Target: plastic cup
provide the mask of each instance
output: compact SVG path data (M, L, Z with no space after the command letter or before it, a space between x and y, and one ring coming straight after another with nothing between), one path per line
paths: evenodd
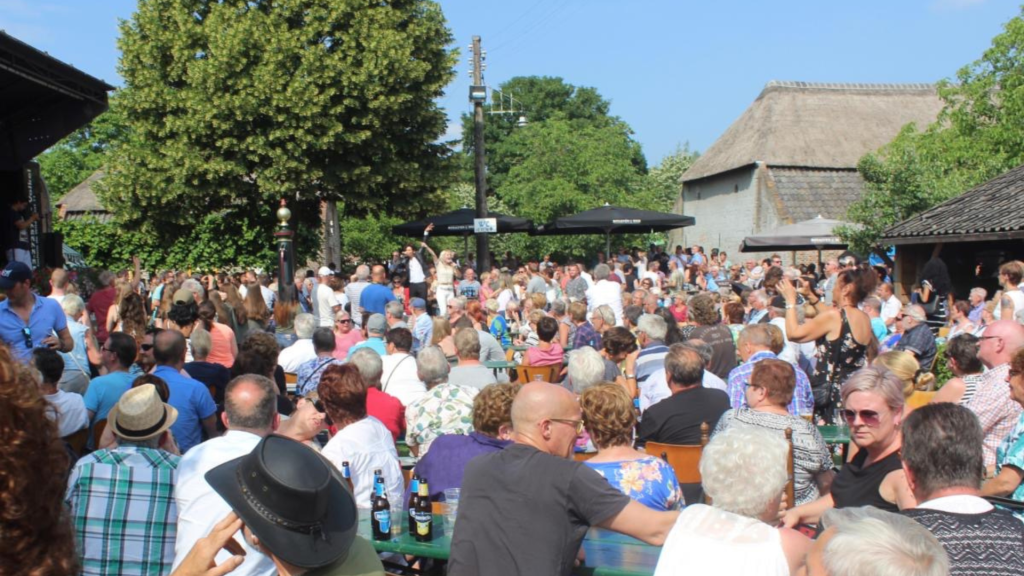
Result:
M453 527L456 519L460 495L460 488L449 488L444 490L445 499L444 512L445 523L449 528Z

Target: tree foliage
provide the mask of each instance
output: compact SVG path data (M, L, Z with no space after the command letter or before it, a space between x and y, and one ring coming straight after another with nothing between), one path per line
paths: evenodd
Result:
M886 228L961 193L1024 162L1024 18L1017 16L1008 22L980 59L960 69L955 80L940 81L938 91L945 105L936 122L920 132L914 125L907 125L891 143L861 159L857 168L867 183L864 197L849 208L848 219L863 226L862 230L847 229L840 231L856 251L865 252L875 247Z
M48 150L38 158L42 175L52 200L56 201L103 166L106 153L114 145L123 138L125 131L124 119L120 112L117 95L110 100L110 108L87 125L73 133Z
M223 238L269 237L275 225L271 209L279 198L289 198L296 227L317 228L316 206L322 198L343 201L348 215L409 211L434 203L450 177L450 149L437 141L445 130L445 117L435 101L451 79L456 55L446 47L452 38L438 4L430 0L368 3L337 0L140 0L135 14L121 25L121 73L127 84L120 97L128 132L109 157L108 174L98 191L105 204L117 214L122 225L168 245L190 236L189 229L219 213ZM268 243L259 241L239 246L238 260L262 259ZM299 260L309 255L315 243L300 244Z

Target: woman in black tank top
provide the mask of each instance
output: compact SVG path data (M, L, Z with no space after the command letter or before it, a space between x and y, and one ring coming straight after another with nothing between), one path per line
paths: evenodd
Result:
M900 378L882 368L869 367L855 372L842 387L843 417L850 427L851 440L858 448L858 452L851 461L845 464L832 483L830 494L810 503L789 510L783 517L783 522L788 528L800 524L813 524L818 522L822 514L829 508L859 507L869 505L888 511L910 508L917 505L902 469L899 451L901 447L900 425L903 417L904 400Z

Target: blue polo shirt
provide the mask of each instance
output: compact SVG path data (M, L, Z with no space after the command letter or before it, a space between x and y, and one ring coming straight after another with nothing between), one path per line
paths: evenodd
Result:
M202 420L216 413L216 406L207 387L198 381L184 376L169 366L159 366L153 371L153 375L162 378L168 385L170 392L168 403L179 411L177 419L171 429L183 455L187 452L190 448L202 442Z
M95 378L90 383L84 396L84 400L87 410L94 412L93 422L106 418L111 408L116 405L121 397L130 387L136 376L126 372L113 372L106 375Z
M368 348L376 352L382 357L387 355L384 339L379 337L371 337L368 339L360 342L354 345L349 349L348 355L349 359L355 351L361 348Z
M67 327L67 319L59 303L54 299L42 297L33 292L35 302L27 325L10 307L9 299L0 303L0 338L10 349L14 357L21 362L27 362L31 360L32 348L45 347L42 340ZM25 328L29 330L28 337L31 341L31 346L26 345Z
M396 299L391 289L379 284L369 284L363 290L360 295L359 300L360 307L366 312L384 314L386 304Z

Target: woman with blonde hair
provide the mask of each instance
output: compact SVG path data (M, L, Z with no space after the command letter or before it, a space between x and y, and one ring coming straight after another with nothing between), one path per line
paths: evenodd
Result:
M499 310L504 310L510 301L517 301L517 300L513 287L512 277L505 273L499 275L497 286L495 290L497 294L495 298L498 304Z
M457 362L458 355L454 344L451 325L447 319L442 317L434 317L432 320L432 333L430 345L439 347L441 349L449 363Z
M428 246L426 242L421 242L422 247L430 253L433 259L436 273L435 291L438 309L442 315L447 316L447 300L455 296L454 281L461 276L458 265L454 261L454 252L450 250L442 250L440 257ZM427 228L428 233L433 227L432 223Z
M487 300L485 304L488 318L488 329L492 336L504 347L511 345L511 338L508 323L504 316L499 313L500 308L497 300L492 298Z
M911 352L894 350L880 354L872 363L872 366L884 368L898 377L903 384L903 394L905 399L909 399L914 392L920 390L929 390L934 386L935 378L930 372L923 372L917 360Z
M105 321L107 334L114 331L122 331L121 322L121 307L126 297L133 292L131 284L122 279L115 280L115 288L116 292L115 299L111 306L109 307Z

